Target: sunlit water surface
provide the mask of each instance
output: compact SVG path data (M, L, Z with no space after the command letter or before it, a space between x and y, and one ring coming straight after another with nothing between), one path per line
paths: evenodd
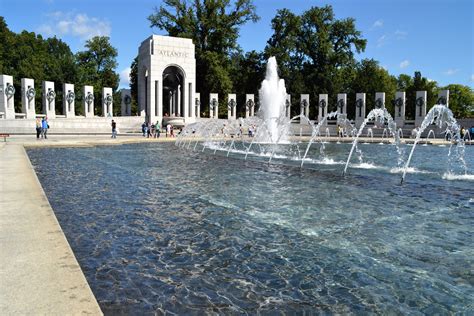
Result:
M365 161L360 165L355 158L346 176L341 175L350 144L327 144L324 157L318 156L318 145L314 146L303 169L298 168L300 162L275 158L271 164L264 163L267 159L249 155L246 161L241 154L221 152L183 150L173 145L154 143L91 148L29 149L28 153L55 213L101 307L106 314L163 314L167 312L182 314L224 313L228 314L321 313L373 313L442 314L456 312L473 313L474 289L474 183L471 176L453 180L444 179L447 149L433 146L418 147L405 183L400 187L400 171L396 169L395 146L361 145ZM467 147L465 156L469 167L474 165L474 147Z

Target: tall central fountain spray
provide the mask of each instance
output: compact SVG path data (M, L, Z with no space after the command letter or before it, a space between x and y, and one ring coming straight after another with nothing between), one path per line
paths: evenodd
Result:
M262 116L266 126L267 132L262 134L264 139L261 139L261 141L274 143L286 141L286 130L281 129L279 128L280 122L285 118L285 103L287 94L286 91L284 79L279 79L277 65L276 57L270 57L267 62L266 75L265 79L262 82L261 88L259 91L259 96Z

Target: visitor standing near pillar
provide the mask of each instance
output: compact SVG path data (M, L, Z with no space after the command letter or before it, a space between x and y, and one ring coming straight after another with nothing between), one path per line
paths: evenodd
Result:
M154 138L155 138L156 132L156 125L153 123L151 123L151 137Z
M46 139L47 139L47 134L49 127L48 120L47 122L47 117L44 117L42 120L42 133L41 133L43 138Z
M42 132L42 122L40 118L37 118L36 121L36 135L37 139L39 139Z
M116 130L116 123L113 119L111 123L112 130L112 134L111 138L116 138L117 133Z
M142 125L142 134L144 138L146 136L147 128L146 130L147 126L147 125L145 121Z

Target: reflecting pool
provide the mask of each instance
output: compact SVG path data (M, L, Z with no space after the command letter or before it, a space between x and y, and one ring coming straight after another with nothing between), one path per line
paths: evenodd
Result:
M302 170L299 162L276 158L269 165L266 158L255 156L244 160L242 155L220 151L185 150L170 144L154 143L86 148L57 148L29 149L28 153L50 202L69 242L103 311L107 314L164 314L168 312L196 315L218 313L234 314L317 313L380 313L429 314L473 311L474 291L474 182L471 177L444 177L447 148L428 146L417 148L405 183L400 185L400 171L392 157L396 146L372 144L360 146L364 153L364 163L352 163L346 176L341 175L351 144L325 144L325 156L306 163ZM469 167L474 165L474 147L468 145L464 156ZM314 158L319 149L314 145Z

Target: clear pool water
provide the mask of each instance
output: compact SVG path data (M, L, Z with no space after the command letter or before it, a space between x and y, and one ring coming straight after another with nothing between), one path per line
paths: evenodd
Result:
M106 314L242 314L365 313L424 314L474 313L474 182L472 176L444 179L447 148L429 146L417 148L406 183L399 185L401 173L396 169L395 148L389 145L359 145L364 152L364 164L354 163L345 178L341 174L351 145L326 144L326 157L318 157L318 147L314 147L311 161L300 170L299 163L277 158L270 165L257 156L244 161L241 155L223 152L182 150L171 144L154 143L91 148L31 149L28 153L55 213L101 307ZM473 174L474 147L467 147L466 160Z

